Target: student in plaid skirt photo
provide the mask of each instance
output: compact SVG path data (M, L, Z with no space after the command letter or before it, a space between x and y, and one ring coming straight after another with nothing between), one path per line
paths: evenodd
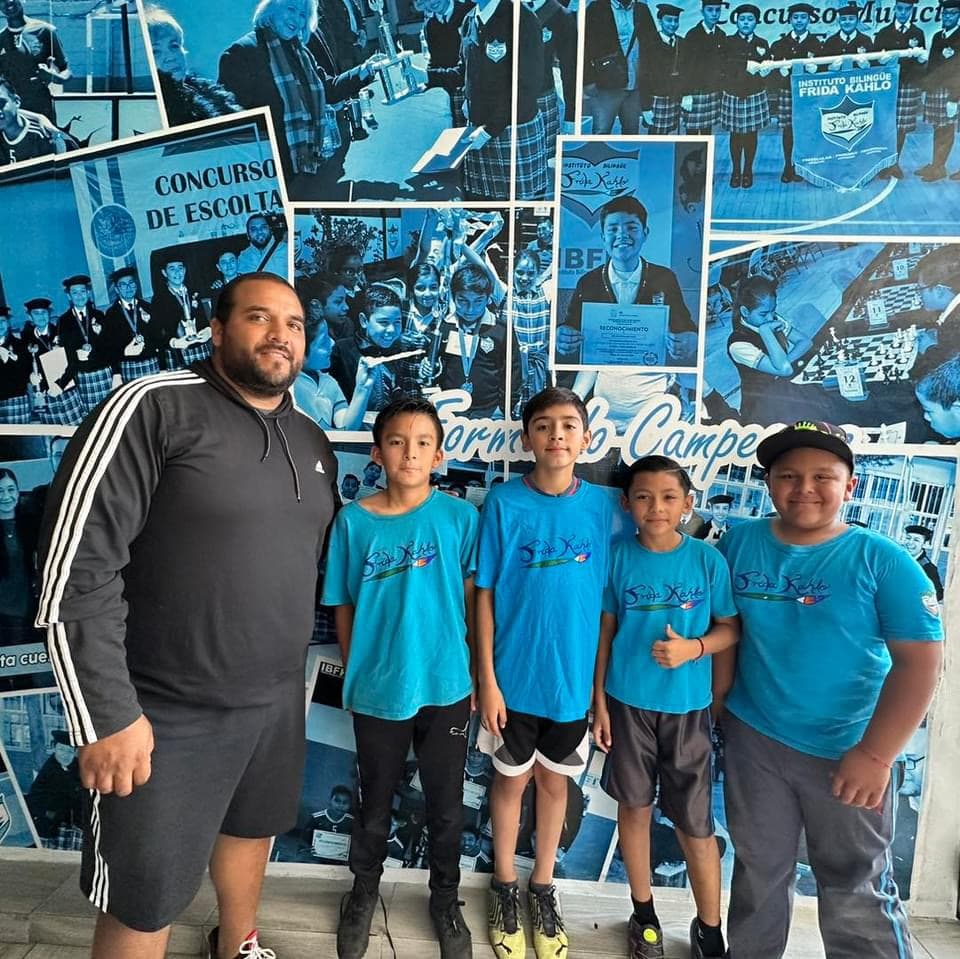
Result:
M31 364L31 357L26 345L15 338L12 333L11 322L12 310L6 306L0 306L0 424L12 424L25 425L30 422L32 407L29 391Z
M896 106L897 148L897 159L893 164L878 173L878 178L885 180L893 178L902 179L904 174L899 161L908 133L915 131L923 100L922 84L926 69L927 55L925 51L917 58L903 58L899 60L900 78ZM894 21L879 31L875 37L874 46L876 51L890 51L914 49L925 50L926 42L924 32L911 22L915 12L916 0L897 0L894 7Z
M660 3L655 7L658 28L644 52L642 63L643 77L640 85L644 95L649 98L649 108L643 113L644 123L648 133L656 135L665 135L678 132L681 113L681 96L684 86L683 72L684 66L684 52L681 41L677 34L682 8L669 3Z
M67 355L67 369L56 385L65 388L73 380L85 412L89 412L107 396L112 388L112 370L105 352L104 313L96 308L92 298L91 277L79 273L63 280L63 287L70 300L70 308L58 318L59 339Z
M725 48L724 86L721 109L721 121L723 126L730 131L729 146L732 168L730 186L734 188L750 188L753 184L753 165L757 149L758 133L770 120L769 102L765 82L768 71L752 74L747 71L748 61L761 61L770 57L770 43L755 33L760 16L760 9L752 4L741 4L733 10L731 15L738 31L728 39Z
M804 59L821 55L822 38L809 31L810 18L815 8L808 3L798 2L790 4L788 11L791 29L771 45L770 52L771 59L778 60ZM784 184L804 181L796 172L793 163L794 136L792 118L793 109L791 73L797 68L783 67L779 71L780 75L771 91L771 98L776 97L776 115L781 128L781 139L784 165L780 180ZM817 73L817 65L808 65L803 68L809 73Z
M941 0L941 29L935 33L932 39L924 84L926 91L924 118L933 128L933 149L931 161L916 172L924 182L936 182L947 177L947 163L955 141L960 90L960 59L957 55L960 50L960 0ZM951 174L951 179L960 179L960 170Z
M541 28L535 14L522 5L520 11L519 45L515 48L513 40L513 13L511 0L484 0L466 17L463 27L459 68L464 79L465 113L471 125L484 127L486 138L466 155L462 165L464 197L470 199L510 199L511 173L511 139L515 140L516 154L513 169L517 199L540 199L547 195L549 184L545 130L537 104L543 77L543 48ZM516 127L512 127L511 91L514 54L518 59Z
M116 299L105 312L105 351L115 372L120 374L124 383L143 376L160 372L159 353L162 339L151 314L152 305L141 298L136 267L123 267L113 272L110 278L111 284L116 292Z
M722 79L725 44L728 38L718 25L725 5L714 0L703 0L701 8L702 21L689 30L683 39L683 53L685 61L692 66L684 75L686 95L681 99L685 129L688 134L711 134L721 119Z
M556 0L533 0L528 4L540 23L544 54L542 87L538 100L538 108L544 120L546 144L549 161L555 157L557 136L562 132L572 133L575 119L577 54L578 44L577 14ZM563 117L560 112L560 99L556 91L555 68L559 68L563 97Z
M153 288L152 321L156 323L158 340L164 350L164 365L167 370L185 369L192 363L209 357L212 349L210 342L211 332L208 318L201 305L198 293L190 290L187 284L187 268L181 254L172 249L161 256L161 274L164 281Z

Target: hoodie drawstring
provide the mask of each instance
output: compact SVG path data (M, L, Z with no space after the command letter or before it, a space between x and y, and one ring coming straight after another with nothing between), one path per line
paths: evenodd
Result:
M274 419L275 428L280 438L282 447L286 457L294 476L295 489L298 503L302 501L300 481L298 472L290 451L289 444L286 436L278 419Z

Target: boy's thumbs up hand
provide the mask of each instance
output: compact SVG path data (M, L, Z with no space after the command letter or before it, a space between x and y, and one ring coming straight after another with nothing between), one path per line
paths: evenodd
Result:
M655 642L652 648L652 655L657 664L664 668L675 668L699 656L701 648L700 640L692 639L686 639L675 632L668 623L665 629L666 639Z

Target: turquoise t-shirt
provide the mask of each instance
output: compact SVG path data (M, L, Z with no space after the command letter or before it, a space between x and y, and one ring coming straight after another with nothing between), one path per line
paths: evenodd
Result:
M612 644L605 685L606 692L618 700L635 708L678 714L706 708L712 700L712 657L705 656L672 669L659 666L652 657L652 643L666 638L666 625L685 638L702 637L711 627L713 618L736 616L728 568L714 547L685 535L678 546L669 552L653 552L643 547L635 537L615 543L611 550L610 575L604 595L603 611L617 616L618 627Z
M528 488L520 477L492 489L484 504L480 530L476 586L494 590L495 623L494 664L498 684L509 709L564 723L584 718L590 705L593 670L598 642L602 595L606 579L612 520L612 501L604 489L583 481L572 495L552 497Z
M872 531L852 526L831 540L811 546L788 545L777 539L767 518L738 524L716 547L728 559L736 604L743 622L735 681L726 703L731 712L758 731L803 753L836 760L860 741L871 718L891 663L886 641L942 641L943 633L935 594L923 570L901 546Z
M387 516L371 513L358 503L350 503L339 512L332 527L322 598L323 605L352 605L356 608L343 692L344 707L359 713L393 721L410 718L425 706L447 706L470 695L472 688L465 622L464 580L474 574L478 514L472 504L435 490L421 506L401 515Z

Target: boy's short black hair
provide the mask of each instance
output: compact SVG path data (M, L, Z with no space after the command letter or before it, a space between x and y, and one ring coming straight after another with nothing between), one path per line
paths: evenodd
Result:
M339 795L346 795L352 802L353 792L348 786L342 784L334 785L330 792L330 798Z
M436 431L438 449L442 446L444 435L444 429L438 413L435 406L427 400L418 397L402 396L386 405L378 414L373 426L373 435L374 445L380 447L387 424L395 417L406 414L420 414L429 417L432 421Z
M584 430L589 429L589 419L585 403L579 395L570 389L558 387L547 387L532 397L522 409L522 430L525 435L528 431L530 422L538 414L551 407L563 405L570 405L574 407L582 420Z
M638 217L645 229L647 227L648 217L647 209L641 201L634 196L630 195L615 198L604 205L600 211L600 217L601 231L604 227L606 219L614 213L624 213Z
M368 318L378 309L386 307L395 307L402 310L403 305L401 297L395 289L385 283L372 283L361 295L361 310Z
M689 474L683 466L671 458L659 455L650 455L638 459L620 472L620 486L624 495L628 495L634 477L641 473L674 473L685 496L691 494L692 484Z
M479 266L469 263L456 269L451 279L451 295L455 296L461 293L480 293L490 297L493 291L493 282L488 272Z
M935 368L922 377L916 387L916 393L929 401L948 409L960 400L960 353Z

